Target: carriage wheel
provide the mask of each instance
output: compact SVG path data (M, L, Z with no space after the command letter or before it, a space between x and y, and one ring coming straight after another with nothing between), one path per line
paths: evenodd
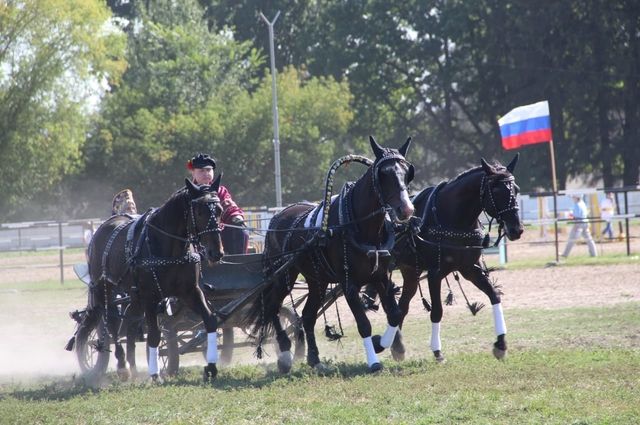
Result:
M179 356L178 337L176 327L166 322L162 324L161 329L162 336L159 347L159 367L161 375L170 376L174 376L178 373L180 360ZM148 355L148 349L147 351L147 357Z
M93 313L86 316L85 320L80 324L76 335L75 350L77 359L81 370L84 376L91 379L100 379L105 373L108 366L110 354L110 336L105 322L101 313L97 314Z
M292 308L283 306L281 307L279 315L281 323L292 343L292 352L294 357L294 361L303 359L305 355L305 339L301 321L300 319ZM280 353L277 342L275 343L276 349L276 353Z
M231 363L234 347L234 328L222 328L222 344L220 347L220 358L219 362L223 365L227 365ZM204 353L206 359L206 346Z

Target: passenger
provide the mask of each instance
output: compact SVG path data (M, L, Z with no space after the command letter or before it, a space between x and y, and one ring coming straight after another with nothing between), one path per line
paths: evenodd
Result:
M221 235L223 246L226 254L243 254L247 253L249 237L246 227L243 210L238 206L232 198L231 194L225 186L220 185L218 193L223 209L220 223L234 226L224 226ZM200 185L209 185L213 182L215 173L216 163L215 159L206 154L198 154L187 162L187 168L191 174L193 183Z
M119 215L126 214L133 215L137 214L137 207L134 200L132 192L130 189L124 189L116 194L113 199L112 206L112 215Z

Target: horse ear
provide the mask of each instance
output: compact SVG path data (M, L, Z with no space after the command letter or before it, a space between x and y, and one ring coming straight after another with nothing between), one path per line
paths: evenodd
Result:
M378 159L382 157L384 152L382 147L377 143L373 136L369 136L371 146L373 151L375 155Z
M398 150L400 154L404 157L406 157L406 154L411 144L412 139L413 138L409 137L403 146Z
M509 172L513 174L513 172L518 161L520 153L517 153L510 163L506 167Z
M190 195L192 198L196 198L200 195L200 191L199 187L194 184L190 179L186 178L185 179L185 185L188 190Z
M489 164L487 162L484 158L481 158L481 164L486 174L495 174L495 169Z
M221 180L223 173L221 173L223 172L219 173L215 180L212 183L210 187L210 191L213 192L217 193L220 185Z

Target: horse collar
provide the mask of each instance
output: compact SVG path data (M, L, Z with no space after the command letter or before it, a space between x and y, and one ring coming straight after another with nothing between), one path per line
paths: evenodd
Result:
M352 192L353 182L349 182L343 186L339 199L339 224L346 227L345 236L345 242L348 241L349 245L356 249L369 255L370 252L387 251L391 250L395 242L395 234L390 220L384 219L384 227L385 239L375 246L361 243L356 240L357 231L351 226L357 226L352 217Z

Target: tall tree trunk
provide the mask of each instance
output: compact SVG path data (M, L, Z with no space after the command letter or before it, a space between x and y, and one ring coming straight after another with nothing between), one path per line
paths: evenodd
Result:
M625 116L623 142L623 161L624 165L623 178L623 184L626 186L636 185L640 184L640 141L639 137L640 117L640 79L638 75L640 71L640 40L638 34L640 29L639 21L640 17L639 8L634 2L629 2L627 10L627 32L629 39L629 65L627 74L625 78L625 97L624 104Z
M605 39L606 27L606 23L601 21L607 17L602 10L602 3L598 1L593 3L594 7L592 18L592 36L594 63L594 71L599 75L606 76L599 82L596 97L596 104L598 119L598 125L600 152L600 158L602 162L602 175L604 187L612 187L614 184L613 169L613 161L614 153L612 144L610 131L611 127L609 116L610 105L608 93L607 75L605 65L606 61L603 43Z

